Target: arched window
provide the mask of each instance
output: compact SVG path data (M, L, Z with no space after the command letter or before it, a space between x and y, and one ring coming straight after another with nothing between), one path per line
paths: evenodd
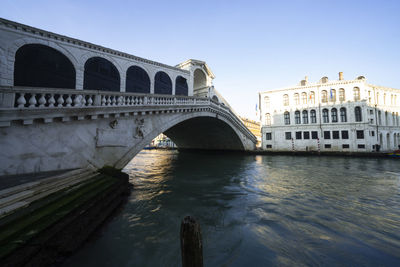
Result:
M358 106L356 107L355 108L355 121L357 122L361 122L362 120L361 108Z
M317 123L316 112L315 110L311 110L310 113L310 117L311 123Z
M315 93L316 92L312 91L310 93L310 103L315 104Z
M128 68L126 75L126 92L141 93L150 93L150 79L146 71L140 67L136 66L132 66Z
M358 87L354 87L353 89L354 101L359 101L360 99L360 89Z
M161 71L160 71L156 73L155 78L155 94L166 94L171 95L172 93L172 82L169 76L165 72Z
M336 102L336 90L335 89L331 89L330 92L330 101L332 102Z
M322 113L323 117L323 122L325 123L329 123L329 113L328 109L323 109Z
M307 104L307 93L303 92L302 95L302 104Z
M70 60L63 54L55 49L44 45L36 44L28 44L19 48L15 54L14 73L14 86L26 86L39 87L75 89L76 76L76 72L74 67Z
M294 94L294 99L295 105L299 105L300 103L299 94L297 93Z
M288 106L289 104L289 97L286 93L284 96L283 94L283 104L284 106Z
M284 114L284 124L286 125L290 125L290 113L286 111Z
M265 106L266 108L270 108L270 100L268 96L265 96L264 99Z
M87 60L84 67L84 89L93 90L116 91L120 91L120 76L118 71L116 67L109 61L103 58L99 57L92 57Z
M295 124L301 124L301 122L300 111L295 111Z
M332 122L338 122L337 111L337 109L336 108L332 108L331 110L331 114Z
M340 112L341 122L347 122L347 113L346 108L342 107L341 109L340 107Z
M267 126L271 125L271 117L269 113L266 113L265 116L265 125L269 125Z
M323 103L327 103L327 91L325 90L324 89L321 93L321 102Z
M188 89L187 80L181 76L179 76L176 78L175 91L175 95L182 95L187 96L188 94Z
M345 89L341 88L339 90L339 101L345 101Z
M307 110L303 110L302 113L303 120L303 124L308 124L308 111Z

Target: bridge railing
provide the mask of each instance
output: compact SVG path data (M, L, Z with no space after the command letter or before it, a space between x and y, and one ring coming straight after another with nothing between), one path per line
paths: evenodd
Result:
M196 97L169 95L156 95L132 93L103 91L83 90L57 89L49 88L8 87L2 86L0 89L0 108L32 109L41 108L58 108L104 106L132 106L155 105L200 105L209 103L210 100Z
M165 95L145 94L88 90L80 90L52 88L20 87L4 86L0 86L0 110L11 110L9 109L24 110L57 109L78 108L104 107L128 106L180 106L184 105L191 106L210 106L229 115L230 119L244 132L250 136L254 136L247 128L235 113L225 104L216 102L209 98L196 97L190 96Z

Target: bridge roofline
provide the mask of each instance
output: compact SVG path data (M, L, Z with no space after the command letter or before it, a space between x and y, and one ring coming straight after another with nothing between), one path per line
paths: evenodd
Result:
M186 74L190 74L190 72L179 68L136 56L127 53L112 49L74 38L44 30L27 25L5 19L0 17L0 26L4 26L13 30L21 31L32 34L53 39L58 41L76 45L87 48L96 50L113 55L135 60L145 63L178 71Z
M210 68L206 63L207 62L199 60L193 59L189 59L175 66L178 68L181 68L187 65L193 64L192 65L204 67L204 69L211 78L214 79L215 77L214 73L212 72Z

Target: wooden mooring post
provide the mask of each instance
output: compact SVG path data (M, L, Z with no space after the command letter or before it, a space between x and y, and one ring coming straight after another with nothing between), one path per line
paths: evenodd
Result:
M203 267L202 239L200 226L192 216L186 216L183 220L181 224L180 236L181 248L182 263L182 267Z

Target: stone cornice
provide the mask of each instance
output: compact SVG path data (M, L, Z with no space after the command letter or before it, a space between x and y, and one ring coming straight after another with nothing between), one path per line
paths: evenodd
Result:
M20 31L31 34L55 40L59 42L62 42L79 46L99 51L113 55L122 57L145 63L185 73L185 74L189 74L190 72L182 69L164 64L139 57L126 53L116 50L108 48L98 45L73 38L51 32L40 29L19 23L12 21L7 20L3 18L0 18L0 26L13 30Z
M317 83L309 84L304 86L298 85L281 88L277 89L273 89L268 91L264 91L260 92L261 95L266 93L270 93L284 91L293 91L301 89L307 89L323 87L328 87L345 85L350 84L365 83L365 80L345 80L341 81L337 80L335 81L324 83Z

